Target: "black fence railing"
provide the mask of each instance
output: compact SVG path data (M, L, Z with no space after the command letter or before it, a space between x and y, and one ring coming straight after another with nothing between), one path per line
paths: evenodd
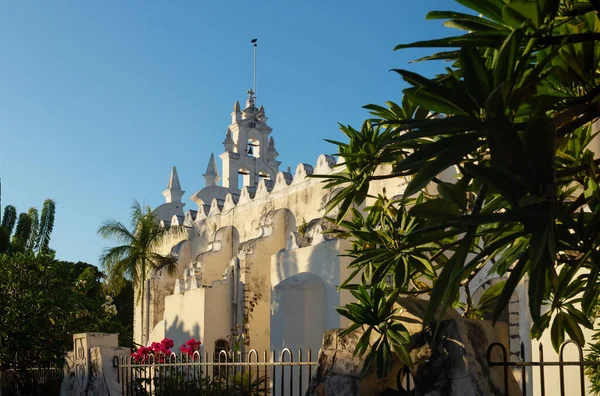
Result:
M40 365L39 367L23 369L10 368L0 369L0 396L59 396L63 375L63 371L62 367Z
M574 396L579 394L583 396L588 395L588 390L585 383L585 371L586 367L596 367L600 366L600 362L585 360L582 347L572 340L566 340L560 345L558 356L558 361L544 361L544 354L543 345L539 343L539 361L526 361L525 348L523 343L521 343L521 361L509 361L507 350L502 343L494 343L489 346L487 352L487 356L488 364L493 367L498 366L503 367L504 392L507 396L511 396L509 390L509 369L520 371L520 381L522 396L528 396L528 390L533 390L533 393L543 396L548 395ZM553 388L548 391L547 387L546 368L558 368L559 384L559 389ZM565 361L564 356L566 347L571 344L576 347L578 357L577 360ZM502 356L502 361L492 361L491 354L495 348L500 348ZM571 375L565 376L565 367L578 367L578 377ZM534 385L534 379L537 375L539 382ZM553 370L553 375L555 375L556 370Z
M221 351L218 355L201 354L196 352L192 355L149 355L141 361L131 357L114 357L113 363L123 395L183 396L192 395L220 396L249 395L304 395L318 361L309 348L304 356L301 350L295 355L287 347L278 354L264 352L260 354L255 350L251 350L246 354L232 354Z

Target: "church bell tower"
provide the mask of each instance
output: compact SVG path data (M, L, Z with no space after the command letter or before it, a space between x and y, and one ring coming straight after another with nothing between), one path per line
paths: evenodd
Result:
M281 162L276 160L278 155L273 138L269 136L272 130L267 124L267 118L263 107L256 109L254 91L251 89L247 91L248 96L245 109L241 110L239 102L236 101L232 114L232 121L227 130L223 143L225 150L220 156L222 163L222 186L229 189L233 193L239 194L242 186L256 187L258 182L262 178L275 181Z

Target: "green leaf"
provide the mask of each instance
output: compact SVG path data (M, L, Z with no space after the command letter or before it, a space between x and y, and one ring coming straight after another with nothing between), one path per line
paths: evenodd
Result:
M419 98L423 98L428 104L434 104L434 108L428 108L440 113L459 114L475 114L474 103L467 97L462 89L450 87L441 84L436 81L428 79L416 73L407 70L399 69L392 69L396 72L407 82L417 89L404 90L406 95L410 92L409 98L416 104L421 106ZM435 109L448 109L451 111L440 111Z
M423 166L421 168L413 178L404 191L404 196L409 197L422 189L435 177L443 171L460 160L466 155L474 150L484 143L480 140L477 135L471 135L468 140L466 138L462 146L455 146L449 147L438 155L437 158L427 163Z
M486 290L482 295L477 305L477 309L482 310L488 309L499 297L504 287L505 287L506 281L501 281L496 283Z
M460 271L463 266L472 244L474 240L474 233L468 232L463 239L457 250L452 256L443 268L441 273L434 285L426 311L423 319L423 323L428 324L433 320L437 312L443 314L450 305L454 298L457 291L458 284L449 282L459 270Z
M409 48L460 48L466 45L470 45L478 47L492 47L499 48L508 34L506 32L498 31L490 31L488 32L482 32L470 33L460 36L451 37L440 39L421 41L415 42L408 44L398 44L393 50L397 50Z
M426 19L449 19L462 22L468 22L475 26L479 26L483 29L505 30L507 28L500 24L496 23L491 20L468 14L450 11L431 11L427 14Z
M433 60L448 60L446 61L454 60L458 60L459 58L459 51L453 50L455 51L445 51L433 54L434 55L425 56L411 61L408 63L416 63Z
M463 47L460 52L460 62L464 79L467 85L469 92L479 105L481 107L483 107L490 93L490 79L488 75L489 74L484 61L479 51L473 47Z
M526 187L516 175L499 169L483 166L475 166L470 164L466 164L465 169L469 174L479 178L484 183L503 194L503 195L513 207L517 208L520 197L527 193Z
M500 23L503 23L502 12L502 8L503 2L500 0L457 0L457 2L479 13L488 18Z
M581 329L578 324L571 315L565 313L563 321L564 321L564 328L569 336L573 340L579 345L583 347L585 344L585 338ZM563 315L563 313L560 314Z
M454 203L441 199L434 199L423 202L422 204L414 206L409 212L411 216L427 218L438 219L454 218L462 215L459 207Z
M440 182L437 186L438 191L441 197L445 200L449 202L453 203L461 209L466 211L466 206L467 202L466 197L466 191L458 185L444 182Z
M361 377L364 377L369 371L373 361L377 354L377 350L376 347L378 344L377 342L371 349L368 354L363 365L363 369L361 371Z
M394 351L398 357L401 362L405 365L409 367L412 367L412 360L408 351L407 347L404 345L399 345L395 344L394 347Z
M551 329L551 341L554 349L557 353L560 346L564 341L564 324L563 313L559 312L555 317Z
M522 254L516 265L512 270L499 297L493 312L493 323L495 324L502 314L505 308L508 304L516 287L524 275L527 269L526 265L528 261L528 252Z
M582 303L581 303L583 312L587 315L592 315L594 309L600 295L600 288L597 283L599 273L597 267L593 266L588 277L586 283L586 287L582 299Z
M498 87L502 82L511 82L518 58L518 53L524 33L522 29L516 29L506 38L495 60L495 65L493 69L493 81L494 87Z
M540 22L540 12L537 1L519 0L514 0L503 6L502 12L503 20L505 21L514 28L518 28L526 21L531 21L536 29L539 28Z
M584 327L589 329L593 329L593 324L584 313L577 309L571 304L568 304L564 306L566 306L568 313L573 320ZM583 346L583 344L579 345Z

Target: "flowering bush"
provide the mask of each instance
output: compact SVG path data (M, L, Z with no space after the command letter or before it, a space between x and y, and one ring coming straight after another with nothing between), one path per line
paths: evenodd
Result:
M150 346L142 346L132 353L132 362L139 364L146 364L153 360L149 359L152 355L154 358L153 362L164 363L165 357L171 354L171 350L174 346L174 342L170 339L166 338L159 343L154 341ZM180 346L179 350L182 355L186 355L190 358L194 356L194 352L200 351L201 342L191 338L182 345Z
M181 353L186 355L189 357L193 357L195 351L200 351L201 342L197 341L193 338L192 338L189 340L179 348L179 349Z
M163 363L165 356L171 355L171 349L175 345L171 339L165 338L160 343L154 342L149 346L143 346L137 349L132 355L132 362L140 364L144 364L149 362L150 356L154 356L154 361Z
M101 306L105 313L109 316L113 316L117 315L118 312L116 306L113 302L113 300L111 296L106 294L105 299L106 300Z

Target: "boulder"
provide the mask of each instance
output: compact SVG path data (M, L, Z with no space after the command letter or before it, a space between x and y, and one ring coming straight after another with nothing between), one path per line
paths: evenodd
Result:
M461 319L457 320L453 319L439 322L436 333L433 328L414 334L411 338L412 344L410 353L413 364L411 371L415 386L415 394L425 396L477 396L482 395L499 396L505 396L504 381L504 368L499 366L489 367L487 360L487 347L494 342L502 342L497 333L499 329L491 326L491 322ZM512 374L512 370L508 370L508 395L522 395L521 391L517 382ZM491 357L493 361L502 361L501 350L495 347ZM508 343L504 340L505 348Z
M401 320L411 335L410 349L413 365L410 369L415 395L436 396L504 395L504 371L502 367L490 367L487 363L487 347L495 341L507 346L508 342L508 331L505 323L499 323L493 327L489 321L477 321L464 319L455 311L451 309L438 316L439 326L436 333L432 330L434 326L423 326L422 318L427 306L427 301L422 300L401 298L397 302L402 309ZM386 378L377 379L375 363L363 378L360 377L366 355L358 358L352 355L364 330L360 329L344 337L338 336L342 328L325 332L316 370L312 378L306 395L330 396L337 395L369 395L380 396L409 394L405 391L406 381L404 374L408 369L394 356L392 369ZM509 395L521 395L518 384L512 375L512 371L508 370ZM502 361L500 349L495 347L492 356L493 361ZM377 340L377 334L373 331L371 342Z

